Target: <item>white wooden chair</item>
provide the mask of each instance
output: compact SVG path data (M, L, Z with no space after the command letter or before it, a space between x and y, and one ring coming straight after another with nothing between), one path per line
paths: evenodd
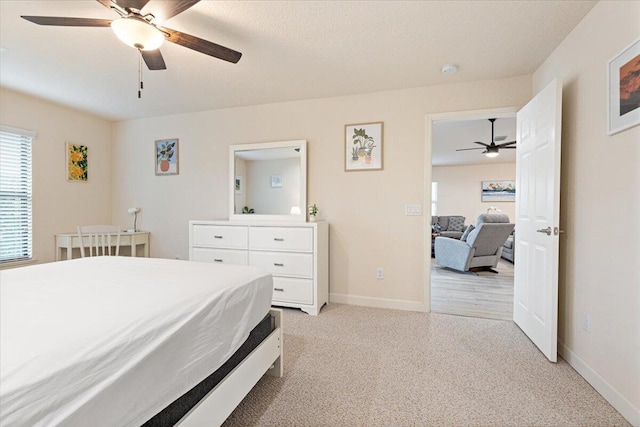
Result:
M118 256L120 243L120 226L102 225L95 225L91 226L78 226L77 229L80 245L81 257L102 256ZM85 243L87 243L87 253L85 253Z

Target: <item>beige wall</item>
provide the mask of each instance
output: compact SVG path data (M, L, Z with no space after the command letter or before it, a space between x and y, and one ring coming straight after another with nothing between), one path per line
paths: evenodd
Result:
M128 221L127 206L142 207L141 227L152 232L151 252L154 257L188 257L188 221L192 219L223 219L228 217L228 146L232 144L308 139L308 204L317 203L321 210L320 216L330 222L331 294L374 299L409 301L419 308L423 302L424 279L423 217L404 216L405 203L424 203L425 161L425 114L523 105L531 96L531 76L499 80L435 86L351 96L220 110L114 123L113 172L113 219L120 222ZM384 121L384 171L344 172L344 124ZM180 137L180 176L154 176L153 140L168 137ZM376 267L385 267L385 280L375 280Z
M516 168L515 163L504 163L500 164L452 166L434 166L432 170L432 181L438 181L438 215L462 215L466 217L465 224L475 224L477 216L482 213L486 213L488 208L492 206L499 208L503 213L508 215L512 222L515 222L515 202L482 202L481 193L481 187L482 181L501 180L515 180Z
M55 247L54 234L74 231L79 224L111 224L111 125L108 121L35 98L5 89L0 89L0 124L36 132L37 136L33 143L32 151L33 173L33 253L38 262L49 262L55 260ZM67 182L65 172L65 142L72 142L89 146L89 179L88 183Z
M556 76L564 80L563 107L561 209L561 228L566 231L560 242L559 323L560 348L573 366L586 378L635 425L640 425L640 271L638 267L640 253L640 125L612 136L607 136L607 62L640 35L640 2L606 1L597 4L594 8L534 74L533 88L536 93ZM582 329L583 312L591 315L591 333Z

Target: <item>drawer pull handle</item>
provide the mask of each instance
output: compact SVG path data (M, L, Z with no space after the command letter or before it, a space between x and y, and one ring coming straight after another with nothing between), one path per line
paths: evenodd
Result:
M214 238L218 239L222 239L224 237L220 235L214 235Z
M278 241L280 242L284 241L284 238L274 238L274 241Z
M284 264L282 263L274 263L274 266L283 267L284 267Z
M214 262L220 262L220 263L224 261L221 259L214 259Z
M274 288L274 291L284 292L284 289L282 288Z

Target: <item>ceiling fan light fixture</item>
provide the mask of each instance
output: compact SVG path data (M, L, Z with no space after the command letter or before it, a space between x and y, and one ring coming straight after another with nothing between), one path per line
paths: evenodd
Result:
M165 38L164 34L154 26L142 19L132 16L128 16L112 21L111 27L118 38L124 43L132 47L143 50L156 50L161 46Z
M484 153L487 157L492 158L497 157L499 154L499 150L495 148L489 147Z

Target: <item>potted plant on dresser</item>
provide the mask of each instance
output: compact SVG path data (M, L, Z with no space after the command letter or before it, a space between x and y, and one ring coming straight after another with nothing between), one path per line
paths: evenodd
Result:
M319 210L316 204L314 202L314 204L309 206L309 221L312 222L317 222L317 215Z

